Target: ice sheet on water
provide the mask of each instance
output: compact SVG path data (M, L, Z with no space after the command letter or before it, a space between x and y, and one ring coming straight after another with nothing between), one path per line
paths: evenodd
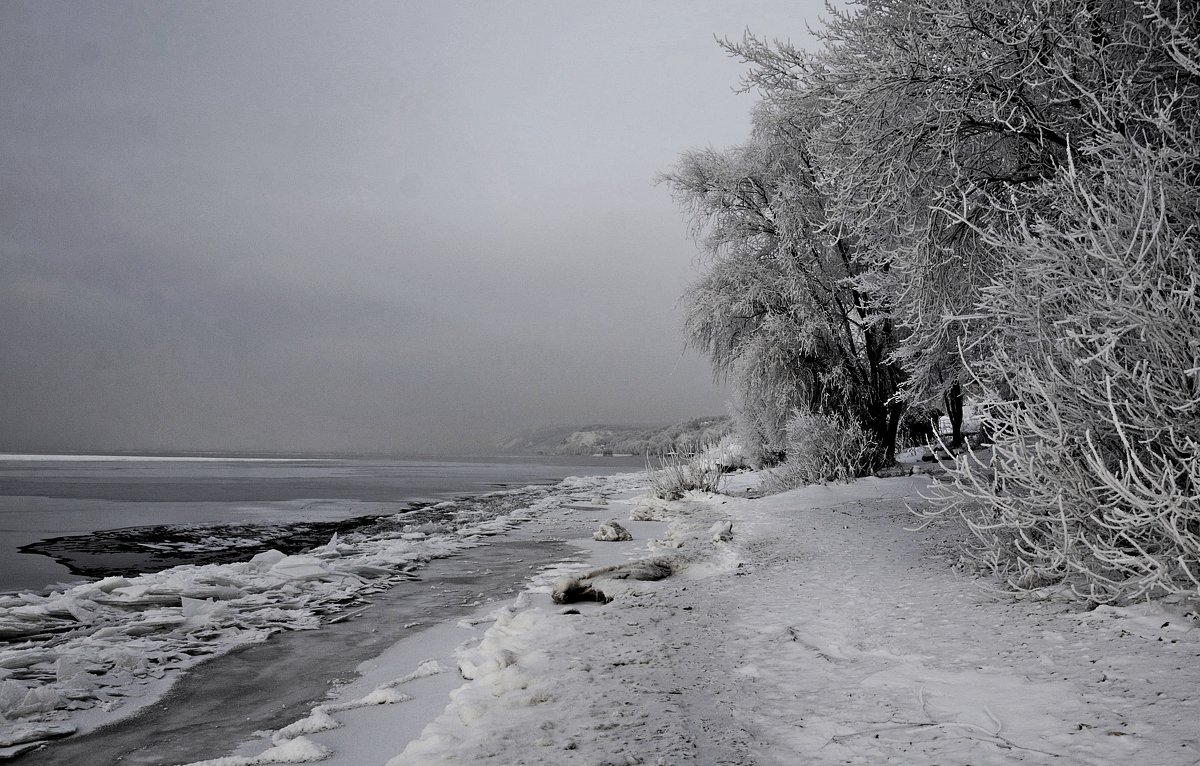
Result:
M369 531L337 536L301 555L269 550L237 563L190 565L129 577L109 577L45 596L29 594L0 595L0 645L0 739L24 726L69 721L77 711L88 711L92 723L118 718L145 704L148 690L162 691L173 676L205 658L266 637L276 631L318 628L323 617L330 617L395 583L421 564L485 542L487 538L568 500L568 492L592 490L603 478L570 479L556 487L527 487L434 506L414 517L396 516L391 524L377 524Z
M167 524L129 527L47 539L21 546L21 552L50 556L77 576L100 577L112 574L135 574L153 572L184 564L229 563L243 559L250 552L271 548L293 553L318 545L334 535L356 532L371 534L387 529L395 515L421 514L424 509L411 510L408 503L356 503L364 512L359 516L329 520L316 520L190 524Z

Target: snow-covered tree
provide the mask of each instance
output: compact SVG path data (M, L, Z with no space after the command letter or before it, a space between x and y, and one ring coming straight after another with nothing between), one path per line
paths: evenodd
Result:
M716 372L732 381L739 395L739 419L757 432L759 452L777 455L786 435L786 422L796 410L836 413L858 423L882 445L877 460L891 462L900 408L892 399L900 380L899 368L887 361L894 345L891 322L874 308L853 280L859 271L851 242L825 232L825 200L819 188L818 169L806 143L818 117L811 109L783 109L766 104L756 112L754 134L746 144L721 152L711 150L684 154L674 171L662 176L691 215L710 259L707 272L684 296L688 341L709 356Z
M961 386L973 377L963 367L984 356L983 333L973 320L974 304L999 267L999 260L978 232L1010 228L1009 207L992 204L996 197L1021 199L1064 166L1083 126L1084 105L1070 97L1078 91L1071 77L1100 88L1104 76L1091 59L1097 30L1108 24L1103 4L1036 0L1021 4L955 0L869 0L832 12L822 35L827 45L807 69L825 83L826 119L819 138L833 221L858 242L863 258L872 261L875 293L888 297L907 336L896 356L909 375L905 394L916 402L944 399L951 418L961 407Z

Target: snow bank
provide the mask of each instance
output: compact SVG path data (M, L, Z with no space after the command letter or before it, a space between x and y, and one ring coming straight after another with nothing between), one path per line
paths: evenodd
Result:
M727 522L718 508L723 499L706 493L690 493L686 500L653 503L662 519L671 521L664 538L628 550L632 558L619 564L589 569L568 565L542 572L512 605L493 612L494 622L477 645L460 647L458 654L459 671L467 683L451 693L448 706L401 753L387 762L387 766L472 763L480 752L512 754L514 763L534 752L546 762L595 762L595 742L616 726L599 719L598 705L631 706L630 699L614 700L599 690L590 657L629 649L638 642L603 632L605 647L596 646L595 639L580 634L599 619L611 626L625 624L622 611L636 605L637 593L642 586L662 581L702 563L712 572L718 571L708 561L714 554L728 563L719 571L728 575L735 567L712 540L713 529L726 530ZM546 597L553 594L555 602L566 583L586 583L604 589L606 606L597 605L582 614L575 608L557 610ZM670 557L644 556L645 551L670 550ZM646 499L637 497L632 503L635 515ZM565 737L565 728L580 729ZM602 672L603 664L598 662L594 670Z
M491 715L499 707L511 708L515 706L531 708L550 702L550 698L539 691L528 691L531 683L546 660L546 653L537 647L538 643L557 637L554 625L547 618L547 613L539 608L516 611L508 609L502 611L476 648L462 650L459 662L461 673L469 682L453 692L446 711L426 727L420 738L409 744L402 753L387 762L387 766L404 766L418 764L455 763L453 752L471 733L471 726Z
M297 737L271 748L256 756L229 756L195 763L190 766L264 766L270 764L292 764L316 762L323 760L329 756L329 750L303 737Z

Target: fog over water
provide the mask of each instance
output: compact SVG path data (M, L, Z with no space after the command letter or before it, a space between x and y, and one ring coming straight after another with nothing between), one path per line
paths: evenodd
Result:
M733 93L743 67L720 51L712 36L739 38L745 29L799 42L820 10L815 3L771 2L261 2L8 2L0 11L0 449L471 450L515 429L555 423L664 422L725 411L725 398L700 358L683 352L674 302L696 269L696 249L667 191L652 182L685 149L740 142L748 131L752 97Z

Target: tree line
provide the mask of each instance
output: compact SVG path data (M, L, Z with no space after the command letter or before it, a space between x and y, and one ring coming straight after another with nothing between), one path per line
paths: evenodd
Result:
M1200 258L1200 109L1200 8L1177 0L865 0L827 9L814 52L752 36L721 44L748 65L743 87L758 94L750 136L738 147L687 152L662 178L687 212L706 255L704 272L683 297L686 337L732 387L738 431L757 464L770 466L812 446L809 434L838 432L863 442L858 473L889 465L906 433L918 434L933 410L950 413L958 448L963 393L978 404L994 448L989 462L962 462L940 508L960 514L977 534L979 557L1019 589L1066 584L1096 602L1200 588Z

